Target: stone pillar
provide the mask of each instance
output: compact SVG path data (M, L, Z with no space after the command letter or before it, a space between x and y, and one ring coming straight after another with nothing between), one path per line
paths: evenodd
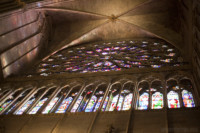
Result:
M0 83L2 83L4 79L4 76L3 76L3 69L2 68L1 60L0 60ZM1 58L0 58L1 59Z

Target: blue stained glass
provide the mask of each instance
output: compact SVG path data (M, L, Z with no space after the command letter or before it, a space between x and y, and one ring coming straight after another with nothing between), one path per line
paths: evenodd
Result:
M85 112L92 112L97 100L97 97L96 96L92 96L92 97L89 103L88 104L86 110L85 108Z
M101 110L104 111L105 111L108 101L108 98L110 97L107 96L104 102L103 106Z
M148 104L149 94L145 92L145 93L142 94L139 98L139 105L138 109L141 110L146 110L148 108Z
M195 107L194 101L193 98L192 93L187 91L188 90L183 90L182 93L183 105L186 107Z
M83 98L84 97L80 96L73 107L71 111L72 112L76 112L76 111L78 108Z
M11 104L12 100L10 100L6 101L1 107L0 105L0 112L8 106L10 102Z
M163 94L159 92L155 92L152 96L152 109L159 109L163 108Z
M93 112L95 112L99 109L101 102L103 98L103 96L99 98L97 103Z
M61 104L58 108L55 113L65 113L71 103L73 99L72 97L70 97L66 98L65 100L63 100Z
M37 105L28 113L31 114L36 114L37 112L43 105L47 100L49 98L45 98L41 100L37 103Z
M171 108L180 108L180 105L178 93L174 91L170 91L167 95L168 103L168 107Z
M18 105L19 101L15 103L5 114L9 114L9 112L10 112Z
M35 100L35 98L32 99L27 102L14 114L19 115L20 115L24 113L24 112Z
M41 113L44 114L48 114L53 107L57 102L59 98L57 97L55 97L47 106L43 112Z
M133 94L128 94L125 98L123 106L123 109L121 110L129 110L131 107Z
M116 109L119 111L121 110L121 108L123 101L124 97L122 96L120 96Z
M117 102L119 95L117 95L114 97L113 98L111 94L111 97L110 102L112 99L111 105L109 109L109 111L114 111L114 110L116 107Z

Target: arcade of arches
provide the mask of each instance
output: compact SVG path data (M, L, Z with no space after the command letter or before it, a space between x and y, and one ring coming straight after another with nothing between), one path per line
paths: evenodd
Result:
M200 49L199 2L195 0L190 0L192 2L168 0L91 0L4 0L0 3L4 9L0 9L0 65L1 69L0 74L1 81L0 88L0 133L95 133L200 133L200 82Z

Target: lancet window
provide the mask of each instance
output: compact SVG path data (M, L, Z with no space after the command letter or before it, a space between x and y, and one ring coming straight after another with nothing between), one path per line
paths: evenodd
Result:
M18 110L16 110L14 114L19 115L21 115L28 110L35 101L42 95L43 95L43 94L46 90L46 88L40 88L40 89L36 91L31 95L33 96L30 96Z
M42 113L45 114L51 113L59 102L62 101L63 101L63 100L67 94L68 90L69 92L69 87L66 87L64 88L59 92L57 94L49 103L45 109L44 109Z
M14 108L15 110L15 106L16 108L24 98L30 93L32 89L28 89L24 91L15 99L15 101L9 106L11 107L7 109L4 113L6 114L10 113Z
M108 97L108 101L106 101L103 103L107 102L107 105L105 110L103 107L103 110L108 111L112 111L120 109L119 108L119 106L117 106L118 100L120 97L120 92L122 87L120 83L119 83L112 85L111 89L109 91Z
M53 93L55 91L56 87L55 88L51 88L48 90L47 91L39 100L35 106L33 107L29 113L30 114L36 114L38 111L46 102Z
M95 86L91 85L87 87L86 87L82 93L79 97L75 104L74 105L71 111L72 112L80 112L84 111L86 106L93 94L95 90Z
M95 92L91 98L88 104L87 105L86 110L85 108L85 112L97 112L95 111L99 110L101 103L104 97L105 91L106 93L107 85L104 84L99 86L98 87L95 91Z
M1 114L4 110L8 109L8 108L15 99L16 98L23 92L23 89L21 88L15 91L7 97L1 102L0 108L0 112Z
M72 88L66 96L64 96L64 98L62 99L64 99L59 106L55 113L65 113L69 107L76 98L81 90L81 86L77 86L73 88Z
M149 83L145 81L144 81L140 83L138 87L139 94L138 105L138 109L140 110L144 110L148 109L149 105Z
M180 99L179 89L180 89L178 84L177 81L172 79L172 80L167 81L167 88L168 90L167 93L168 91L167 96L168 104L168 108L180 108L180 101L181 97Z
M154 109L162 109L164 106L164 102L163 91L164 93L163 87L161 81L153 81L151 85L151 87L149 91L150 91L151 101L151 108Z

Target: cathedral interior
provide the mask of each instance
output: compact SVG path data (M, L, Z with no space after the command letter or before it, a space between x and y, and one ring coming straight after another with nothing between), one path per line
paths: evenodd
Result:
M0 133L200 133L200 28L200 0L0 0L0 7L0 119Z

